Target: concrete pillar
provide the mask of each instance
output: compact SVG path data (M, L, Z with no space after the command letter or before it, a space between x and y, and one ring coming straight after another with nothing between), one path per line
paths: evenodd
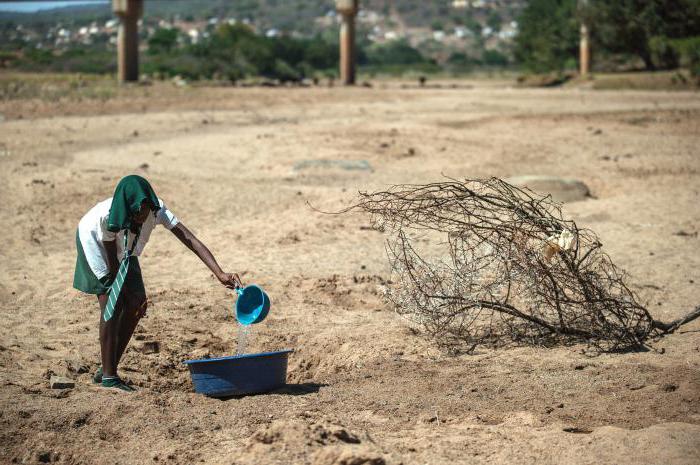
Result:
M589 0L577 0L577 12L579 17L582 18L580 29L579 65L580 76L585 77L590 73L590 36L587 21L590 21L590 13Z
M121 82L134 81L138 81L139 75L139 69L138 58L139 52L138 21L142 15L143 11L143 0L112 0L113 11L120 18L120 22L118 34L118 80Z
M356 76L356 57L355 34L355 19L358 9L358 0L336 0L336 8L342 19L340 31L340 74L341 82L346 85L351 85L355 84Z
M582 23L580 30L580 74L583 78L588 75L590 70L590 59L589 32L587 27L585 23Z

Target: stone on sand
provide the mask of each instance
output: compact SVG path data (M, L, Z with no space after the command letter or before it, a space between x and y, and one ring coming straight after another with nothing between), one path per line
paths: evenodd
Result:
M312 461L313 465L385 465L386 462L382 455L366 447L349 447L329 446L318 450L313 456Z
M64 377L53 375L50 379L50 389L63 389L74 388L75 384L74 380Z
M321 159L315 160L303 160L294 164L293 171L301 171L315 169L333 169L347 171L373 171L373 168L367 160L343 160Z
M86 373L90 371L90 366L81 360L82 359L73 358L71 359L65 359L67 369L70 373L77 374L81 374Z
M152 354L159 353L160 351L160 347L159 342L155 341L144 341L141 345L139 349L144 354Z
M590 197L590 191L587 185L581 181L576 179L553 176L541 175L524 175L507 178L506 181L509 183L518 187L527 188L539 194L545 195L550 194L554 201L564 203L584 200Z

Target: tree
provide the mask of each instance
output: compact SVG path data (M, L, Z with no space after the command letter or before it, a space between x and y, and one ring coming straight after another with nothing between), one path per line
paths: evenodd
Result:
M492 30L497 32L500 31L502 23L502 19L500 15L497 11L493 10L489 14L486 23Z
M395 40L385 44L372 46L367 51L367 55L368 63L374 65L400 65L424 63L426 61L419 51L414 48L405 40Z
M337 43L331 42L324 40L319 36L316 37L308 41L304 53L304 60L316 69L329 69L337 66L339 58L339 47Z
M463 23L467 29L478 35L482 29L479 21L475 19L471 10L467 10Z
M508 57L502 53L496 50L484 50L482 57L482 61L484 65L489 66L503 67L508 65Z
M647 69L670 68L678 66L678 57L669 41L700 35L700 0L619 0L613 1L589 0L588 5L581 13L592 26L593 41L605 50L614 53L624 53L636 55L643 61Z
M579 23L576 17L576 0L531 0L519 18L519 33L516 38L515 53L516 60L522 64L525 69L536 72L560 71L574 65L578 50Z
M177 45L178 33L177 29L163 28L158 28L148 41L149 49L149 53L154 54L172 51Z

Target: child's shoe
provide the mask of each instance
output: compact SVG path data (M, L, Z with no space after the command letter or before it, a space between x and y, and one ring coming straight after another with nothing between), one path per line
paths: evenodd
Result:
M102 377L101 383L102 387L113 388L119 389L128 392L132 392L136 391L136 389L128 385L122 380L118 377Z

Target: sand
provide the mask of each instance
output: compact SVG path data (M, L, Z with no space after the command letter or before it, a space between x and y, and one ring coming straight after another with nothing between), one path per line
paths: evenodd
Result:
M698 233L700 229L700 99L697 93L596 91L581 89L514 89L508 83L476 82L458 89L404 89L390 83L372 88L238 89L149 89L150 97L121 97L108 101L0 102L0 214L4 239L0 251L0 463L339 464L554 464L700 464L700 320L651 345L650 352L586 355L585 346L480 348L472 355L451 356L417 333L382 300L381 288L390 277L381 233L370 230L363 215L326 216L311 209L337 210L348 204L358 190L374 190L396 183L424 183L450 177L553 175L585 181L593 197L564 205L567 216L596 231L615 262L630 273L630 282L656 318L672 320L700 303ZM231 310L234 298L166 229L155 230L141 260L151 306L122 362L121 374L139 389L134 395L95 387L89 380L99 360L97 300L71 289L77 221L91 206L110 195L121 176L131 173L145 175L176 215L208 245L224 268L266 288L273 300L269 317L252 332L247 349L253 352L292 348L287 388L270 394L222 401L194 394L184 359L235 354L238 334ZM76 379L74 389L49 389L49 379L53 374ZM351 164L331 162L315 166L312 160L346 160Z

